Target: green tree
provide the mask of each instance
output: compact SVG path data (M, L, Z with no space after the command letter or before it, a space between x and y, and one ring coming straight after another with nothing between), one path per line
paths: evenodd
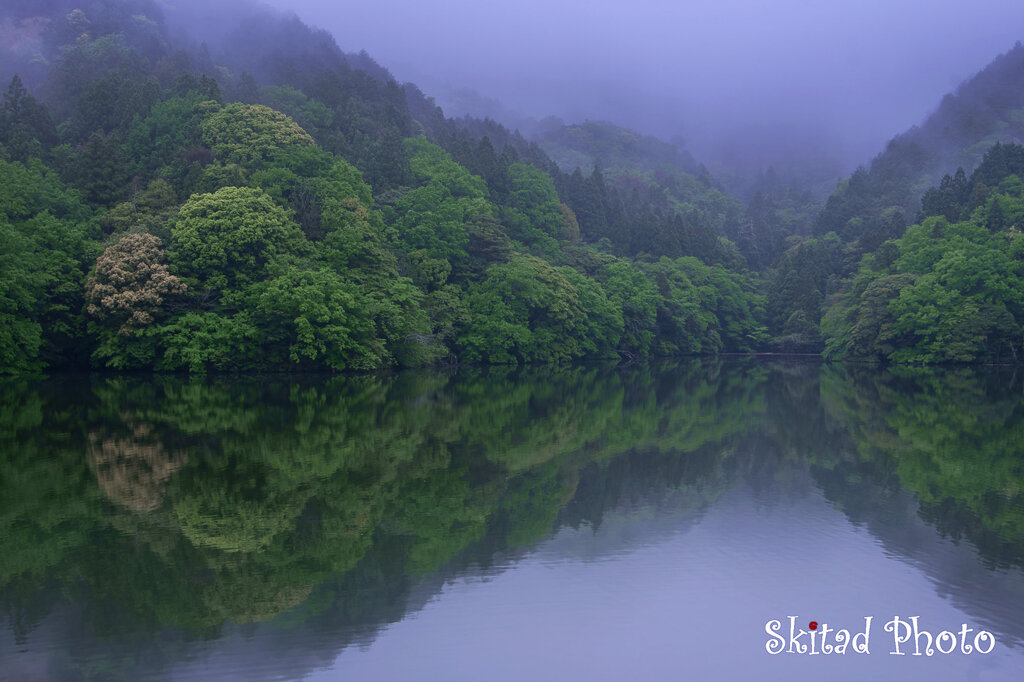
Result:
M8 372L29 370L39 366L38 355L42 342L42 328L37 312L44 297L48 277L41 265L43 258L37 252L31 239L12 226L4 216L0 216L0 371Z
M47 150L58 142L57 131L47 109L27 91L19 77L15 74L3 98L3 104L0 110L0 142L7 150L12 160L25 162L30 158L38 158Z
M525 220L514 218L509 214L506 219L510 227L510 237L523 243L528 246L540 243L539 248L543 251L557 252L556 240L561 236L565 228L566 220L560 208L561 204L550 176L531 165L520 163L514 163L509 167L510 195L509 206L520 214Z
M216 158L226 163L236 163L246 167L257 168L271 162L281 153L289 149L314 146L313 138L290 118L284 114L264 106L233 103L225 106L207 116L201 123L203 140L211 149Z
M251 288L247 297L263 342L270 353L264 360L270 364L307 364L313 366L324 366L333 370L356 369L373 369L385 364L386 351L383 344L376 336L376 330L369 305L363 300L357 287L329 269L304 269L290 266L277 276L263 281Z
M582 337L587 325L586 313L581 305L579 292L557 269L536 257L516 254L507 263L491 266L483 282L470 286L467 295L470 319L459 338L460 358L466 361L505 364L566 361L584 355L586 351Z
M227 187L210 194L195 195L183 205L171 229L172 237L171 263L182 276L204 289L222 290L259 281L266 276L268 263L276 256L303 251L306 239L284 210L275 205L271 197L259 189Z
M0 272L0 299L9 335L0 367L4 371L33 369L48 363L66 363L86 349L83 343L84 321L82 317L84 275L96 255L94 240L98 232L90 211L76 191L67 189L57 176L37 159L28 164L0 162L0 229L6 234L0 249L5 266Z

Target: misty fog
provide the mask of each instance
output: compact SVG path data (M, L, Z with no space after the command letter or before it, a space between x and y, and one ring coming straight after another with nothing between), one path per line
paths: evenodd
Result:
M552 114L571 122L601 118L667 139L680 139L699 160L733 166L825 162L842 174L873 157L892 136L923 120L947 93L1021 38L1024 4L1013 0L980 0L976 2L875 0L843 4L801 0L767 3L744 0L637 0L629 3L604 0L498 0L494 2L380 0L370 3L338 3L325 0L272 0L280 8L293 11L305 22L329 30L346 52L366 51L402 81L414 81L452 115L493 113L458 94L465 87L501 104L513 125L517 115L539 118Z

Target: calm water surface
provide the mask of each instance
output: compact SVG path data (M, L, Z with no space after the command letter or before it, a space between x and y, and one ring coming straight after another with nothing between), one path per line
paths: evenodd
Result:
M1010 369L957 369L899 374L810 363L731 360L612 367L407 373L373 377L225 379L71 377L0 383L0 679L21 680L723 680L1022 680L1024 673L1024 380ZM779 619L788 647L789 615L806 631L810 621L860 634L871 616L867 654L769 654L766 624ZM932 633L988 630L996 640L991 653L915 655L912 640L898 657L885 623L898 616Z

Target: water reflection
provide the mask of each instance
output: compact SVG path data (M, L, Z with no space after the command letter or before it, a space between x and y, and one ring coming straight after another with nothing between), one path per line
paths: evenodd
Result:
M1015 375L997 370L960 370L898 375L797 363L743 361L613 367L404 373L391 376L207 381L89 377L0 385L0 598L12 638L0 646L0 659L24 675L109 679L158 677L193 661L210 675L299 677L331 662L346 646L370 644L385 625L401 621L437 597L452 580L501 575L538 551L577 561L603 561L698 526L710 509L734 508L738 489L761 510L790 509L820 495L894 554L922 568L942 596L998 631L1003 643L1024 640L1024 622L1006 605L1020 602L1024 556L1024 401ZM967 544L969 553L948 552L943 537ZM202 668L212 656L224 670Z

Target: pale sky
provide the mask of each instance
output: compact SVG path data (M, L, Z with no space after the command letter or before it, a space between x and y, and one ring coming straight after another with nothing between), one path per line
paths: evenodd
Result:
M1024 3L1019 0L863 0L839 3L822 0L696 0L672 2L665 0L488 0L329 2L325 0L270 0L270 4L295 11L304 22L330 30L344 51L365 50L401 81L412 80L443 103L446 88L469 87L511 109L539 118L553 113L570 122L603 118L666 138L681 137L698 159L715 161L733 153L766 157L826 153L852 167L873 157L892 136L925 119L944 95L1024 37Z

